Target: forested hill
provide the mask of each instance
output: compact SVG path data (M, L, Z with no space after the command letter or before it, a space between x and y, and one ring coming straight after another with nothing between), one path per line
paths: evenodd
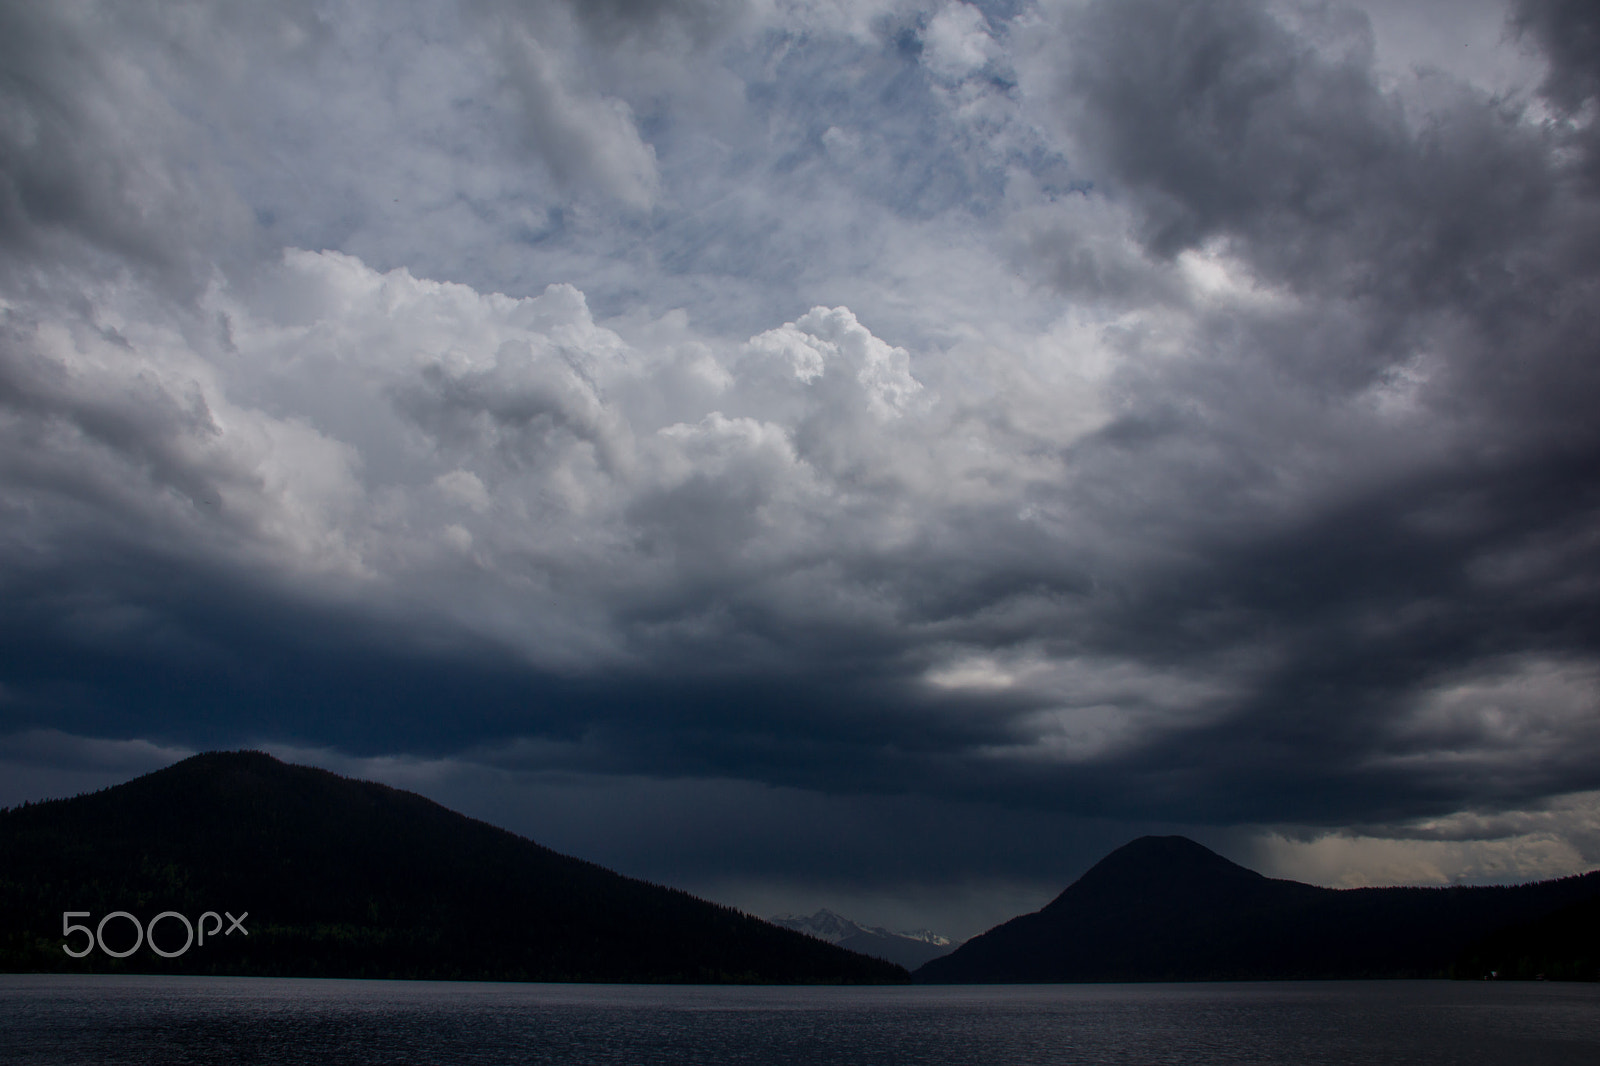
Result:
M416 794L278 761L262 752L207 753L99 793L0 811L0 970L568 981L866 983L905 981L905 971L677 891L627 878L446 809Z
M1040 911L1011 920L915 971L918 982L946 983L1481 976L1500 969L1503 976L1548 976L1595 980L1600 961L1593 901L1600 898L1600 872L1526 885L1336 890L1269 878L1231 862L1184 837L1144 837L1111 853Z

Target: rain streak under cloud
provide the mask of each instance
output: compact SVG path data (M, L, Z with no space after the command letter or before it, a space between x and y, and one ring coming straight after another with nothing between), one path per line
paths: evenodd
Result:
M9 803L103 786L206 748L251 746L418 790L563 850L761 912L828 906L874 923L935 926L960 937L1041 903L1108 848L1149 829L1187 832L1269 872L1335 884L1530 879L1600 864L1600 11L1581 1L1337 3L1218 1L493 0L250 4L18 0L0 11L0 755Z

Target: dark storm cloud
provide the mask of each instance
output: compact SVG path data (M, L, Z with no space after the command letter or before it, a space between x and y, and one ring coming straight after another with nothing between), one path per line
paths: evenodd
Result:
M1586 101L1600 95L1600 13L1581 0L1522 0L1516 6L1512 22L1517 29L1532 36L1550 63L1550 72L1543 85L1543 92L1562 108L1573 111L1580 109Z
M1166 257L1220 238L1266 277L1324 300L1342 296L1414 316L1438 308L1471 312L1480 298L1502 303L1544 283L1566 283L1544 259L1552 225L1563 223L1546 132L1522 122L1518 110L1436 74L1438 103L1421 123L1408 120L1402 97L1379 87L1370 32L1360 15L1329 16L1331 47L1295 34L1260 4L1248 2L1182 3L1171 0L1141 0L1130 4L1093 4L1063 26L1072 44L1060 81L1061 118L1091 175L1103 179L1111 196L1134 198L1142 237L1151 252Z
M1550 65L1541 88L1545 96L1563 118L1575 121L1568 132L1591 190L1600 185L1600 134L1593 120L1593 109L1600 100L1600 15L1592 5L1576 0L1525 0L1517 5L1512 24L1526 38L1531 38Z
M1109 825L1281 823L1334 827L1528 807L1600 785L1598 400L1600 203L1585 166L1594 75L1579 7L1528 3L1509 22L1550 64L1541 85L1497 95L1441 71L1393 75L1360 11L1138 0L983 14L966 6L657 4L477 5L470 17L388 22L360 2L262 27L205 17L207 52L177 22L130 14L125 45L46 7L9 8L1 143L9 278L0 343L2 734L142 739L170 750L260 742L580 777L650 792L685 819L709 801L872 813L837 862L889 876L914 842L865 858L877 838L928 834L927 802L965 825L950 870L1054 877L1067 867L1013 856L1051 828L1098 842ZM786 860L726 827L751 876L776 877ZM250 58L247 89L220 73L244 34L278 41ZM739 876L710 835L691 850L703 878ZM191 282L178 300L143 263L181 263ZM1003 810L1019 819L989 852L977 827Z
M1185 523L1194 566L1140 575L1129 616L1108 612L1097 638L1203 656L1242 639L1269 642L1276 663L1224 723L1163 742L1161 763L1191 760L1224 776L1229 818L1302 792L1311 808L1349 803L1351 793L1428 792L1438 783L1421 767L1389 773L1366 767L1417 688L1487 657L1533 653L1593 659L1593 576L1597 441L1586 414L1598 394L1592 360L1600 328L1592 308L1594 204L1565 180L1557 151L1560 133L1522 121L1515 105L1448 85L1423 123L1407 117L1401 98L1380 88L1366 26L1358 17L1331 28L1333 45L1296 34L1255 3L1093 3L1064 23L1072 45L1057 83L1065 130L1080 150L1080 166L1110 198L1130 200L1147 253L1168 258L1188 249L1218 250L1294 296L1293 307L1211 313L1190 362L1130 376L1127 413L1078 449L1082 488L1124 477L1161 502L1145 520ZM1431 416L1375 456L1328 412L1403 379L1418 356L1433 362L1414 398ZM1564 595L1537 584L1484 580L1494 561L1543 542L1552 551L1575 582ZM1329 461L1334 448L1343 470L1309 492L1303 462ZM1593 786L1582 758L1560 761L1564 789ZM1295 766L1280 775L1268 769L1279 758Z
M1128 374L1126 414L1076 449L1081 475L1066 484L1065 498L1105 513L1105 504L1082 490L1116 479L1119 498L1161 502L1122 521L1180 523L1192 560L1168 570L1136 573L1119 609L1099 614L1086 639L1108 650L1122 643L1142 658L1204 656L1254 641L1270 647L1271 662L1222 722L1169 737L1128 759L1127 774L1151 779L1140 795L1160 805L1200 793L1214 798L1220 819L1261 819L1272 806L1314 822L1352 805L1416 810L1523 801L1555 781L1554 792L1593 787L1591 728L1577 727L1569 750L1520 759L1514 737L1475 738L1485 749L1470 773L1446 757L1433 767L1424 749L1439 736L1393 734L1421 690L1487 661L1515 671L1516 655L1594 662L1598 440L1588 414L1600 394L1592 355L1600 346L1594 275L1595 205L1562 169L1562 130L1525 122L1517 105L1447 84L1421 123L1378 81L1366 26L1358 17L1301 37L1256 3L1091 3L1063 24L1071 45L1057 82L1062 121L1087 176L1110 197L1130 203L1147 254L1166 259L1188 250L1218 251L1294 297L1291 306L1209 313L1189 361ZM1428 365L1412 399L1429 414L1376 455L1330 412L1406 380L1422 358ZM1545 90L1570 102L1582 77L1559 54ZM1061 266L1055 270L1068 295L1101 293ZM1578 683L1571 714L1592 721L1594 695ZM1533 7L1521 19L1542 31L1559 13ZM1334 458L1343 470L1320 479L1302 465Z

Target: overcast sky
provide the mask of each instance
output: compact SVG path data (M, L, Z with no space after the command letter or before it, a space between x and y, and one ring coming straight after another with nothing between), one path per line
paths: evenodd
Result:
M966 935L1044 902L1107 850L1147 830L1185 832L1265 872L1331 884L1521 881L1600 866L1600 12L1589 0L1410 0L1373 6L1245 0L543 0L223 2L219 0L11 0L0 7L0 804L100 788L204 749L250 747L407 787L571 853L762 913L827 906L865 921Z

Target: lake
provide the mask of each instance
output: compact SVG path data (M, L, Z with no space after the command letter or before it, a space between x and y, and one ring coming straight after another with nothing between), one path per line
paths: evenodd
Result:
M0 975L0 1061L9 1064L291 1063L452 1064L902 1064L1253 1064L1454 1064L1600 1064L1600 985L1421 981L842 988L497 984L231 978Z

